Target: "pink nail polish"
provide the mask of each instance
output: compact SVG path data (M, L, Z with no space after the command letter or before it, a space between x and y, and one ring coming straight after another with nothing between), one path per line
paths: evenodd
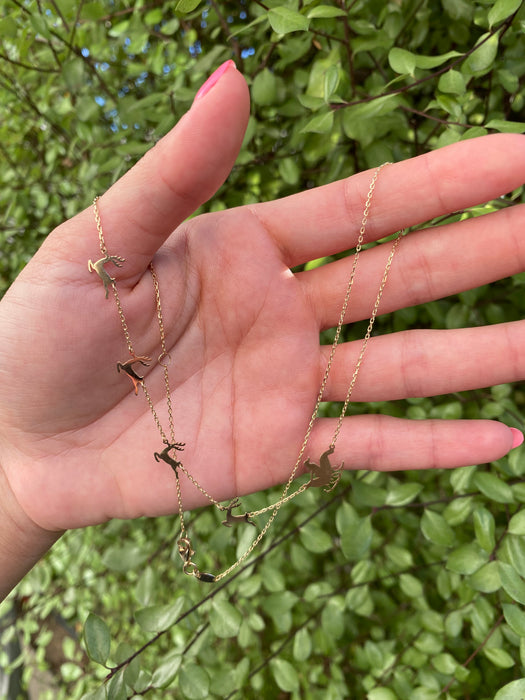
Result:
M234 61L230 59L218 67L199 89L195 96L194 100L201 98L208 93L211 88L216 84L225 72L231 67L235 67Z
M510 430L512 431L513 437L513 441L512 448L515 448L521 445L524 441L524 436L522 432L515 428L511 427Z

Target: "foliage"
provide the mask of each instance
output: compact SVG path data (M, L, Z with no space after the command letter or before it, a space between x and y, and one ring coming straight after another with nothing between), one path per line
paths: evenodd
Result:
M176 518L119 522L68 533L22 583L8 604L16 609L18 622L1 633L4 645L17 631L22 641L22 655L10 667L23 665L26 683L36 667L52 669L57 682L48 697L75 699L252 697L405 699L463 698L517 700L525 694L525 515L525 451L522 447L496 463L441 473L346 473L338 491L323 499L309 491L281 510L273 541L242 570L216 587L204 588L179 573ZM0 12L0 206L4 213L1 227L0 292L6 288L51 228L86 206L137 160L187 110L199 85L217 64L232 56L252 87L252 114L240 159L226 184L206 209L216 209L279 197L338 179L388 160L401 160L459 140L494 131L524 131L525 13L520 0L321 0L277 2L122 1L8 0ZM525 312L525 275L378 319L378 332L420 327L448 328L515 320ZM497 418L520 428L525 396L521 388L504 385L489 390L350 408L413 418ZM191 517L210 571L234 559L237 545L206 509ZM57 659L49 659L55 620L69 624ZM520 190L499 201L456 216L474 216L522 199ZM272 494L255 494L247 499L250 509L272 502Z

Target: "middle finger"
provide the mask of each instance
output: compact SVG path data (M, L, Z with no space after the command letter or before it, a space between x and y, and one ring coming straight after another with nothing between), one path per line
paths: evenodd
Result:
M525 238L517 233L522 229L525 217L525 205L516 205L497 212L455 223L413 232L404 237L396 251L378 313L385 313L441 298L483 285L525 270ZM312 270L297 273L296 277L310 301L321 329L337 325L353 262L353 255ZM391 249L391 242L361 252L345 321L356 321L369 317L375 302L387 259Z

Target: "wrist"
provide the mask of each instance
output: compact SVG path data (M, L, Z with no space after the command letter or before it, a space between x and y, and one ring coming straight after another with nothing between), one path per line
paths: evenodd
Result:
M2 469L0 469L0 602L52 546L62 533L46 530L40 527L26 515L13 494L9 482Z

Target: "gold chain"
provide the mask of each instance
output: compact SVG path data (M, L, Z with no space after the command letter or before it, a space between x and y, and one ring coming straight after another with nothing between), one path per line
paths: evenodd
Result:
M153 282L161 352L156 362L163 368L169 428L169 439L164 430L143 377L132 367L138 363L149 367L152 358L136 355L115 281L103 266L108 262L120 268L125 261L122 257L109 255L105 242L98 205L98 197L94 198L93 205L102 258L94 263L88 261L88 270L97 272L103 281L107 299L110 287L114 296L120 321L130 356L129 361L117 363L117 369L126 373L133 382L136 395L141 387L165 448L154 456L157 461L162 460L171 466L175 474L180 526L180 534L177 542L178 550L183 562L183 572L206 582L216 582L228 575L249 557L268 531L282 506L310 487L323 486L325 491L331 491L338 483L343 465L332 467L328 458L334 451L373 329L394 255L403 233L399 232L394 240L384 271L367 329L349 386L329 448L321 457L318 465L306 460L303 465L311 470L312 476L308 481L291 493L290 489L300 467L323 398L346 315L360 255L364 241L369 214L376 183L381 169L389 163L384 163L374 171L365 203L361 225L354 253L352 266L334 338L313 411L296 461L278 501L259 510L234 516L231 511L239 505L238 498L233 499L228 506L222 505L207 492L171 452L184 450L184 443L176 442L168 366L171 360L167 347L159 283L153 263L148 264ZM194 551L186 529L179 474L179 469L205 498L222 511L227 511L227 519L222 523L229 526L240 521L255 524L252 519L265 513L272 511L266 523L247 549L230 567L216 575L200 572L193 560Z

